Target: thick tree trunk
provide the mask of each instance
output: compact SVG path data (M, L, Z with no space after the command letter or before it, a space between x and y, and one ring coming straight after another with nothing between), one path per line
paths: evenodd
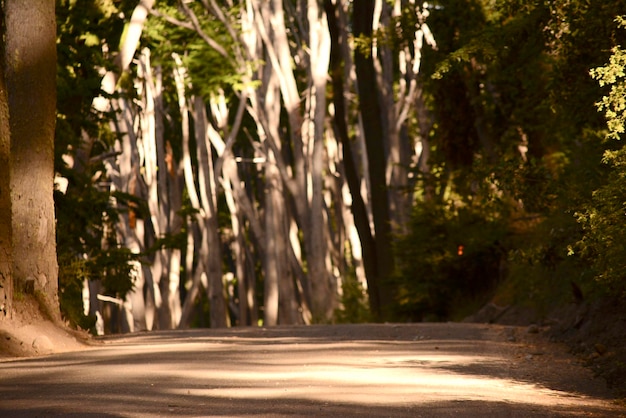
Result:
M5 78L5 58L4 43L0 43L0 219L7 220L11 219L11 196L10 192L11 174L11 165L9 113L8 93L6 89ZM4 221L0 223L0 320L12 317L13 281L12 223ZM5 26L4 17L0 15L0 36L5 37Z
M54 166L54 141L56 94L56 31L54 2L47 0L4 0L5 80L8 93L10 118L12 173L10 177L11 185L14 283L18 288L31 287L26 283L33 283L35 293L53 319L60 319L58 300L58 268L56 256L55 221L53 194Z

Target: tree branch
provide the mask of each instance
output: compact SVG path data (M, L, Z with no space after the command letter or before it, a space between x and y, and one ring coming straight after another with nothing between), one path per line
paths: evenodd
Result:
M216 41L212 38L203 30L195 13L188 6L184 0L180 0L179 4L187 17L191 20L191 24L193 25L193 28L204 41L217 52L225 58L230 61L230 57L226 50Z

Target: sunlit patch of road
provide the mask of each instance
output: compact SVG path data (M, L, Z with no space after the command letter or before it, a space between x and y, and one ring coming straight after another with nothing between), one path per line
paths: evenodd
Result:
M0 402L0 412L8 409L19 416L38 416L28 412L95 413L105 411L112 416L205 415L241 416L255 411L264 416L304 415L415 416L446 416L458 413L464 416L480 416L484 413L523 416L573 415L580 413L616 415L616 406L592 393L577 392L555 384L547 385L529 375L526 379L516 378L513 367L524 367L513 355L505 340L493 341L494 334L484 334L480 328L465 325L449 326L432 324L432 331L427 338L411 338L412 334L429 332L425 325L402 328L394 334L397 338L358 338L365 329L358 328L351 334L337 333L328 337L319 329L284 330L276 334L253 331L152 334L130 336L109 340L105 346L96 350L0 364L0 394L6 395Z

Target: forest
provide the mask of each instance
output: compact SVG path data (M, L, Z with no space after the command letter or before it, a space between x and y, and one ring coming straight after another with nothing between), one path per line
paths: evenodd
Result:
M161 329L353 322L459 321L490 302L501 306L522 305L545 313L556 305L600 298L623 306L626 302L626 155L622 145L626 112L625 1L557 0L441 0L421 3L414 0L56 0L56 120L54 138L54 197L59 300L63 317L74 325L98 334Z

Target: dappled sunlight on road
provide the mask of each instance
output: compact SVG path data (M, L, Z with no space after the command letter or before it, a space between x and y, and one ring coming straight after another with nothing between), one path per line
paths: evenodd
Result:
M260 341L261 359L248 358L244 367L237 361L218 363L213 369L191 370L163 365L153 373L164 377L175 378L190 385L167 390L172 395L233 399L285 399L296 398L326 402L353 403L380 405L429 403L449 399L473 401L523 403L541 406L565 405L570 406L593 403L591 399L578 395L539 387L535 384L520 382L505 378L481 374L482 366L493 365L505 368L506 364L498 364L498 358L486 356L471 356L422 352L418 343L413 344L414 352L403 352L393 355L386 351L377 350L376 344L358 342L339 344L331 350L324 349L317 344L280 345L281 350L272 350L273 346L264 346ZM445 365L452 365L456 368L468 368L463 374L446 371ZM237 346L220 343L221 349L235 354ZM446 343L439 343L438 351L446 349Z
M29 411L34 397L41 411L71 412L106 411L112 416L199 415L239 416L238 410L257 411L259 415L302 415L305 406L309 416L446 416L460 413L464 416L481 416L485 413L515 412L516 416L553 416L555 412L568 415L581 411L602 415L614 415L614 406L591 393L576 392L532 378L519 379L511 372L524 365L511 355L510 344L493 340L494 334L482 335L479 328L472 334L457 339L454 328L449 334L418 339L398 338L393 341L382 339L350 339L346 336L327 338L306 335L306 330L294 337L261 335L255 330L248 336L240 332L200 335L175 334L122 337L98 349L77 353L0 364L0 391L11 403L11 411ZM0 399L0 412L8 406Z

